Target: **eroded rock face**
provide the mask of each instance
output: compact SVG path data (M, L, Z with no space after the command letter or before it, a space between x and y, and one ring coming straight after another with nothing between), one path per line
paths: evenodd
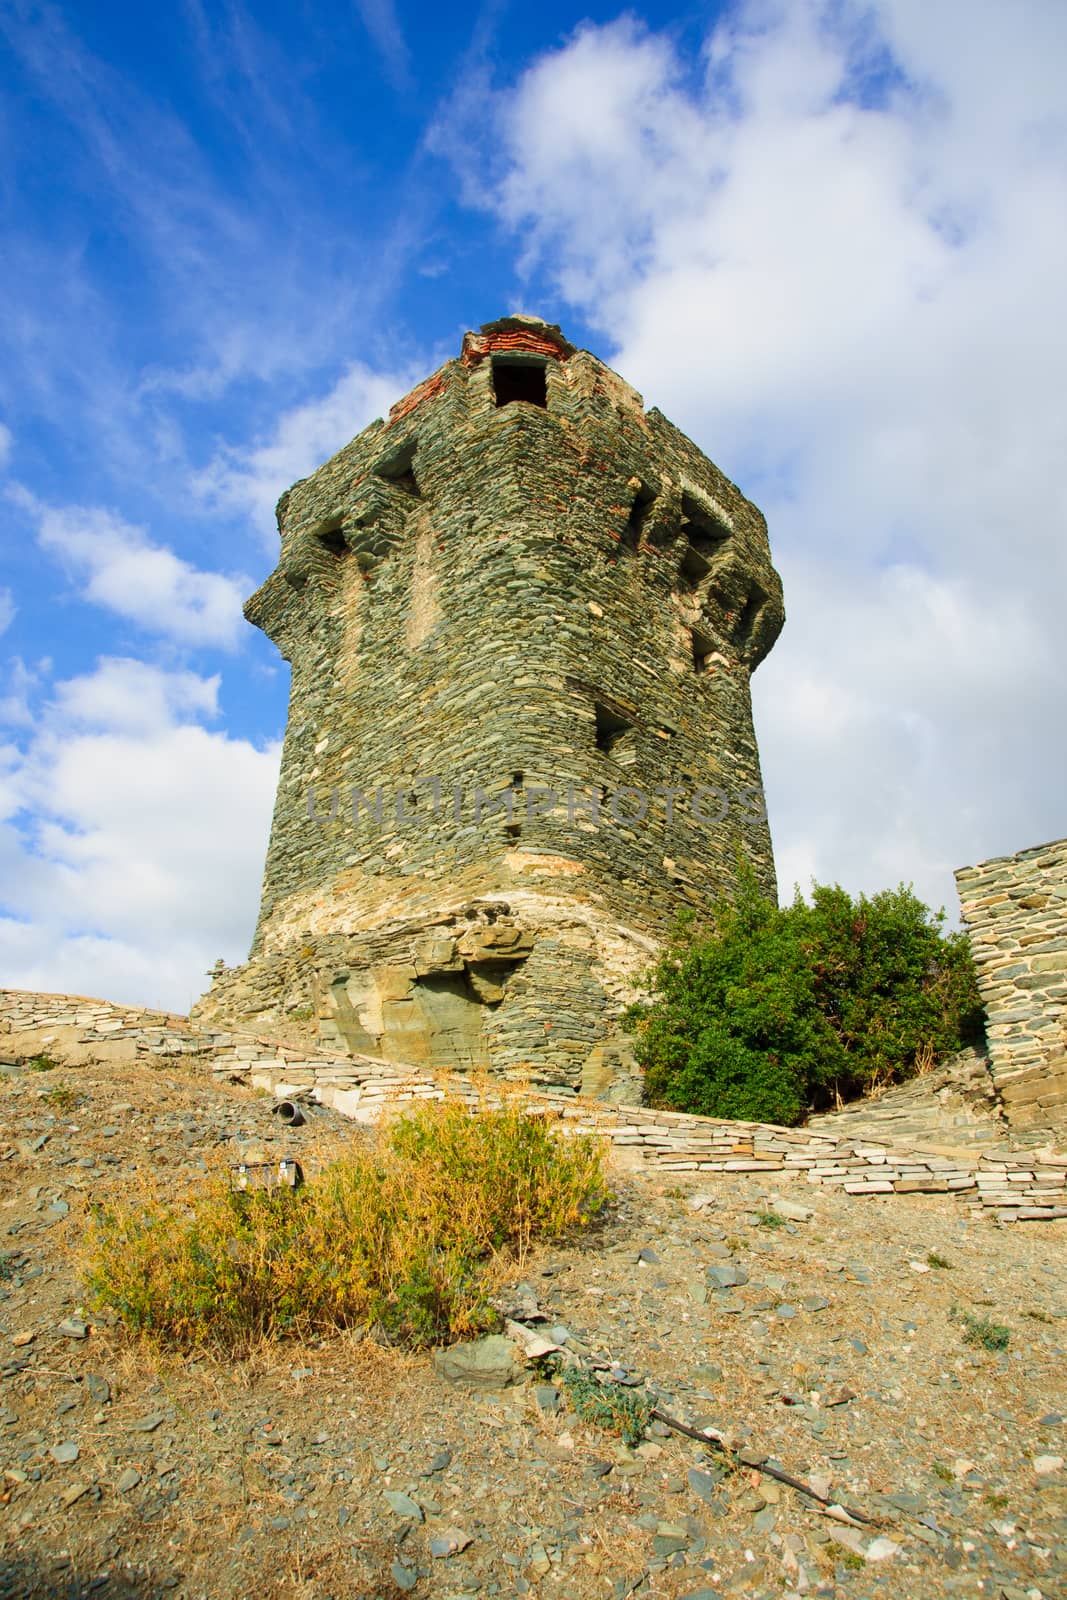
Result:
M750 705L749 675L778 636L783 608L761 515L698 449L611 370L536 319L506 318L466 337L460 353L279 502L280 564L245 609L293 665L290 713L257 931L249 964L218 976L200 1013L252 1022L310 1012L330 1039L399 1059L469 1065L626 1099L638 1091L629 1051L616 1026L620 1007L681 906L703 904L730 884L740 848L770 892L775 882Z

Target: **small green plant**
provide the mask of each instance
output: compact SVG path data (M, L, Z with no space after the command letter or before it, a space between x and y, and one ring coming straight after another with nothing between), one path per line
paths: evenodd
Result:
M1009 1327L995 1322L987 1316L977 1316L966 1309L953 1307L949 1316L963 1328L963 1341L970 1345L979 1347L991 1352L1003 1351L1009 1347L1011 1334Z
M641 1390L609 1381L601 1381L580 1368L568 1368L562 1375L562 1385L569 1404L581 1420L620 1435L626 1444L634 1447L642 1438L654 1408L651 1398Z
M775 1229L785 1226L786 1219L772 1209L762 1210L757 1213L757 1225L766 1228Z
M863 1556L832 1540L829 1548L833 1559L836 1564L850 1571L857 1571L865 1569L866 1562Z
M77 1094L68 1084L54 1084L41 1094L42 1101L60 1111L68 1111L73 1109L77 1103Z
M983 1496L984 1501L993 1511L1003 1511L1009 1506L1009 1497L1003 1493L991 1491L987 1491Z
M86 1281L95 1302L114 1308L128 1327L165 1346L185 1350L205 1345L240 1355L264 1338L308 1338L334 1329L370 1325L395 1342L422 1347L490 1329L499 1320L488 1299L502 1268L523 1258L536 1239L563 1239L585 1228L607 1203L600 1145L592 1137L564 1137L516 1104L473 1115L461 1104L423 1106L382 1131L376 1147L351 1154L299 1189L234 1190L223 1174L177 1196L152 1186L131 1196L127 1189L92 1209L85 1245Z
M932 1470L935 1476L945 1482L950 1483L955 1481L953 1472L946 1464L939 1461L933 1463Z
M315 1015L314 1007L310 1005L302 1005L293 1009L287 1013L287 1020L298 1022L303 1022L311 1020Z
M951 1262L936 1251L930 1251L927 1255L927 1263L931 1268L940 1269L951 1269Z
M27 1059L25 1065L28 1070L38 1072L46 1072L54 1070L59 1066L59 1062L45 1052Z

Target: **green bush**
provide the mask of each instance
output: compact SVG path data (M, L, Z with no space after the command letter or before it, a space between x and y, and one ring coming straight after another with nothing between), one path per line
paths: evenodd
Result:
M488 1301L497 1268L520 1260L535 1239L564 1239L584 1227L607 1201L599 1143L590 1136L564 1137L516 1104L472 1116L461 1104L421 1107L384 1130L376 1149L354 1151L300 1188L234 1190L222 1174L178 1196L154 1186L95 1204L85 1245L86 1284L95 1302L115 1309L127 1326L170 1348L205 1346L242 1354L264 1339L306 1337L339 1328L371 1325L395 1341L418 1347L485 1330L498 1320Z
M798 892L792 904L782 909L762 895L750 866L740 861L736 897L715 906L709 926L700 926L692 915L685 918L650 977L651 999L628 1010L651 1105L724 1118L795 1124L809 1111L832 1105L909 1076L982 1036L982 1013L968 944L963 933L943 933L944 913L931 913L906 886L853 900L840 886L814 886L809 904Z

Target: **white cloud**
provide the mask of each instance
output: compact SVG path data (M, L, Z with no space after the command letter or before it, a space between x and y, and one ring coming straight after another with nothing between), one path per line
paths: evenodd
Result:
M28 667L20 657L12 657L8 664L8 681L5 693L0 694L0 726L14 727L31 725L33 717L30 701L44 674L50 670L50 662L46 659L39 663L36 671Z
M280 754L200 725L216 713L218 679L168 672L130 660L104 660L94 673L60 683L40 713L26 751L0 751L0 956L5 982L13 986L85 993L184 1010L208 984L204 972L219 954L232 961L245 959L255 916Z
M9 589L0 585L0 634L4 633L13 620L16 613L16 609L13 595Z
M1010 30L995 6L977 5L960 19L910 0L845 5L754 0L726 14L696 64L632 20L581 28L563 48L539 58L497 105L482 136L472 122L451 132L468 143L463 171L487 170L480 196L524 242L527 270L542 269L615 348L604 353L763 506L786 583L787 631L753 683L783 890L813 873L867 888L911 878L928 898L954 905L951 867L1061 834L1065 760L1058 731L1065 685L1060 610L1067 577L1063 281L1067 273L1067 127L1057 66L1067 44L1067 11L1036 0L1015 7Z
M92 673L61 682L56 686L54 708L65 726L134 733L152 731L184 717L216 717L220 677L203 678L191 671L171 671L131 658L103 658Z
M12 435L10 429L0 422L0 469L5 468L10 458L12 446Z
M393 0L355 0L357 11L371 39L381 56L391 83L398 88L404 88L410 81L410 68L409 51L400 26Z
M243 628L241 603L253 585L248 577L201 571L166 547L151 542L144 530L127 523L118 515L102 508L48 507L22 489L10 491L11 497L35 515L39 524L38 540L42 548L60 558L70 573L84 582L83 596L146 630L179 643L234 648Z
M279 497L297 479L311 472L376 418L386 415L390 406L424 374L381 373L357 362L351 365L328 394L287 411L279 418L269 439L249 449L224 448L195 482L199 491L211 504L251 515L260 531L268 536L275 531L274 508Z

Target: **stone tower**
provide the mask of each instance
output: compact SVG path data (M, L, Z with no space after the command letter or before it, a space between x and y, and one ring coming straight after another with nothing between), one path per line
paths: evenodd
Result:
M255 940L247 965L219 974L200 1012L252 1026L314 1015L325 1040L399 1061L477 1067L622 1100L639 1094L616 1017L681 906L704 904L731 886L739 848L773 894L774 872L751 711L749 678L780 632L784 614L762 515L705 456L619 376L543 321L513 315L466 335L460 352L279 501L280 563L245 608L293 666L289 718Z

